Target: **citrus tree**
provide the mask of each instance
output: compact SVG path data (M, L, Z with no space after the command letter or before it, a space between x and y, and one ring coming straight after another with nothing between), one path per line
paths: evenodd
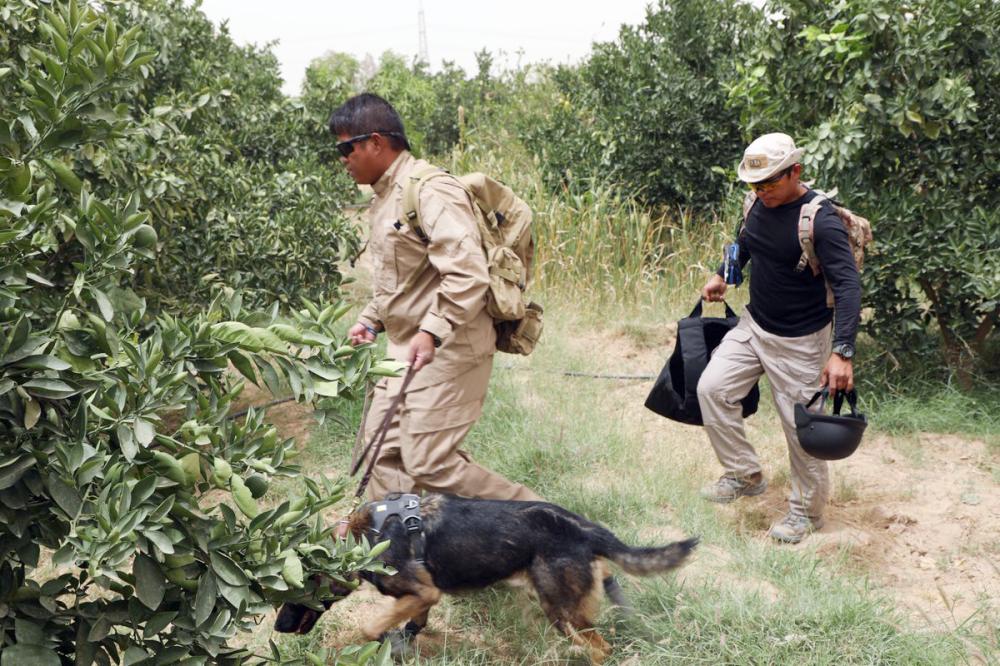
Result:
M246 380L315 404L322 415L361 390L368 376L396 370L375 358L371 347L349 347L335 325L348 308L339 303L253 311L237 290L222 288L193 315L151 308L138 281L162 250L153 209L161 190L138 177L130 189L106 171L135 149L135 133L148 131L142 107L129 102L150 76L157 53L147 48L140 27L118 22L119 4L13 0L0 7L0 355L0 661L1 665L235 663L248 655L231 641L266 611L285 599L307 600L315 596L316 575L338 577L370 565L377 552L333 540L321 512L343 495L343 485L323 478L303 478L300 491L277 503L266 496L272 479L297 475L294 442L282 439L256 409L236 419L228 415ZM359 663L378 648L373 645L344 658Z
M905 0L846 0L836 3L784 0L769 4L770 23L763 23L755 46L737 66L741 78L731 91L733 103L741 110L747 137L778 129L794 134L805 146L807 168L823 187L838 186L843 200L873 219L877 253L865 266L866 302L874 309L870 329L881 345L897 354L927 351L928 342L939 339L949 365L966 385L982 365L986 346L1000 321L1000 166L1000 104L1000 6L988 0L910 2Z
M360 246L355 228L341 212L341 202L352 200L357 190L340 165L324 123L317 122L305 105L283 96L277 60L268 49L235 44L224 27L216 28L199 10L180 0L110 3L106 9L120 24L141 27L142 47L156 52L145 75L123 98L137 122L113 151L87 151L75 155L75 169L93 182L96 190L141 189L162 244L155 260L141 268L140 283L152 306L196 312L219 284L241 290L248 305L294 304L300 296L318 301L334 298L342 281L341 262L356 255Z
M762 14L748 3L731 0L694 0L686 2L659 2L650 7L642 25L621 27L617 41L595 44L591 56L579 67L560 67L554 74L559 96L548 113L529 134L533 148L543 157L553 185L566 185L588 191L590 179L616 183L629 193L649 202L671 206L712 206L721 199L729 183L713 166L728 166L743 148L738 113L726 107L727 93L725 85L735 75L734 64L742 58L746 38Z

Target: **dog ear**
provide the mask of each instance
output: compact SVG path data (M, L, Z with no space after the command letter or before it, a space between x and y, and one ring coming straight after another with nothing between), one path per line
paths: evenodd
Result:
M309 608L305 608L295 632L297 634L303 635L308 633L312 630L322 613L322 612L314 610Z
M366 510L352 512L348 517L348 530L355 540L360 541L362 537L372 524L370 511Z

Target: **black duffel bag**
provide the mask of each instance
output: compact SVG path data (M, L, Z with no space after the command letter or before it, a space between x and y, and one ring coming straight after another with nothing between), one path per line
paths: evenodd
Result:
M729 306L725 304L726 318L702 317L702 302L700 299L689 317L679 321L676 343L673 352L660 373L645 402L647 408L667 418L691 425L704 425L697 395L697 383L709 360L711 352L720 344L726 333L737 325L739 318ZM748 394L741 400L743 419L757 412L760 395L756 382Z

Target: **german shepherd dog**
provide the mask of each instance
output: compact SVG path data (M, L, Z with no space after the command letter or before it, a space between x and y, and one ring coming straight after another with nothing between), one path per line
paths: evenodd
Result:
M392 543L379 559L396 570L395 576L361 571L360 577L373 583L382 594L397 598L391 609L362 628L368 639L391 639L395 648L421 631L427 623L429 609L446 593L482 588L511 577L526 577L533 587L547 618L576 644L585 649L594 663L602 663L611 648L594 628L603 588L615 605L628 606L606 563L611 560L629 574L648 575L664 572L680 565L698 542L696 537L660 547L628 547L607 529L552 503L458 498L450 495L430 494L419 500L424 542L424 562L415 560L410 537L399 516L387 518L379 535L372 532L371 502L352 514L348 528L355 538L365 535L373 544L388 539ZM301 604L284 603L277 616L274 628L280 632L308 634L322 612ZM348 595L355 587L331 582L329 589L336 599ZM406 620L404 631L387 633ZM329 609L331 600L322 603Z

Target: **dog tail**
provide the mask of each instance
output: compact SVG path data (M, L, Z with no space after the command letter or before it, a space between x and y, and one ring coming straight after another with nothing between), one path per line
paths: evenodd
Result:
M630 574L641 576L664 572L681 565L697 544L699 538L691 538L686 540L674 542L663 547L630 547L618 541L617 548L608 548L609 552L605 556Z

